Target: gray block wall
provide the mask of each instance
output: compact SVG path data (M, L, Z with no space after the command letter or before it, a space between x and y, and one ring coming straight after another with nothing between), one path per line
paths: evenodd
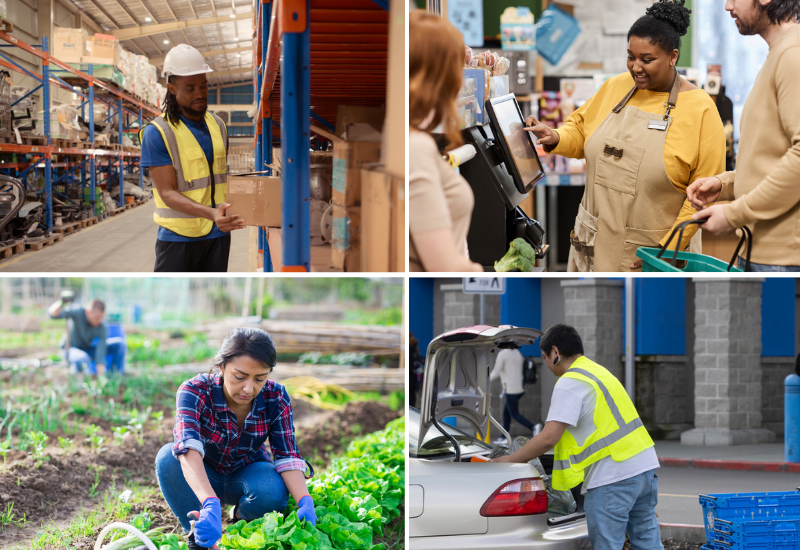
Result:
M749 444L775 441L775 434L762 428L761 343L761 279L735 280L701 279L695 281L695 406L694 429L681 434L681 443L695 445L720 445Z
M686 356L666 355L664 356L637 356L636 361L636 377L635 406L646 427L654 439L680 439L681 433L692 428L694 419L693 374Z
M763 357L761 362L762 368L761 391L762 417L762 427L774 433L781 439L784 435L784 381L786 377L794 372L795 364L795 358L789 357Z

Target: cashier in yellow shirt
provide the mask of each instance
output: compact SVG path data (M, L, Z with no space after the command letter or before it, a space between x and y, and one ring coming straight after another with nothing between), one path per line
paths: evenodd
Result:
M707 94L678 75L675 66L679 56L680 37L686 34L691 17L682 0L658 0L631 28L628 34L628 72L609 79L596 94L570 116L562 127L554 131L530 116L525 122L547 152L573 158L585 158L587 165L586 188L570 239L569 271L641 271L641 260L636 257L637 248L663 245L674 227L691 218L696 211L686 197L686 187L696 179L721 173L725 166L725 132L715 104ZM685 230L681 248L700 253L700 237L694 224Z

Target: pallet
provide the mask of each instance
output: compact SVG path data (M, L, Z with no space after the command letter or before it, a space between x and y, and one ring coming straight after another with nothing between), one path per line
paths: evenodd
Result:
M0 247L0 261L4 260L16 255L22 254L25 250L25 245L23 241L19 240L13 244Z
M35 135L31 134L21 134L20 136L23 145L40 145L44 146L47 142L46 136Z
M3 27L3 31L8 34L12 33L14 29L14 23L4 18L0 17L0 23Z
M124 150L122 145L118 144L110 144L105 147L109 148L111 150L118 151L122 151Z
M51 140L51 146L58 148L81 148L82 142L75 140L68 140L57 138Z
M76 232L82 228L81 221L75 221L77 222L72 222L55 227L53 230L56 233L60 233L66 235Z
M128 146L124 146L123 149L125 152L140 153L141 151L142 150L138 147Z
M80 221L81 227L82 229L88 227L95 225L99 222L97 217L93 217Z
M52 233L51 236L28 240L23 241L26 250L32 250L37 251L64 240L64 235L59 233Z
M115 209L108 212L111 216L115 216L122 213L126 211L128 209L125 207L120 207Z

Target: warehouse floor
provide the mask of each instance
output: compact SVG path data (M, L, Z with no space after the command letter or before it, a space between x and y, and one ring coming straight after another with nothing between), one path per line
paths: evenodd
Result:
M145 204L66 237L64 241L34 252L28 251L21 255L0 263L0 272L53 272L70 273L93 272L152 272L155 261L155 245L157 234L157 226L153 221L154 201ZM256 272L257 242L257 228L249 228L232 232L232 240L228 272Z

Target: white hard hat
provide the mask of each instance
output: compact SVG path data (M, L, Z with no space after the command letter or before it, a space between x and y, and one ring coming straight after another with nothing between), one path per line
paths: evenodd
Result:
M206 64L203 55L195 48L186 44L179 44L170 50L165 57L163 69L161 76L163 78L171 75L186 76L213 72L211 68Z

